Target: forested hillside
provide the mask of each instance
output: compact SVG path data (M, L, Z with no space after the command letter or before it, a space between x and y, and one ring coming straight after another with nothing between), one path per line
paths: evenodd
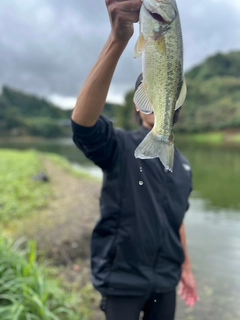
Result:
M69 124L71 111L62 110L44 99L43 99L17 91L7 87L3 87L1 96L0 97L0 136L17 136L22 135L51 137L58 136L64 136L70 134Z
M186 75L188 90L187 98L181 112L181 119L175 129L188 132L212 131L235 128L240 128L240 52L233 52L228 54L218 54L208 59L202 64L189 71Z
M240 128L240 52L232 52L228 54L218 54L209 58L200 65L193 68L185 74L188 90L187 97L183 107L182 107L180 120L175 127L175 131L190 132L201 132ZM135 124L133 121L133 103L132 105L133 90L127 94L124 107L118 107L116 112L120 115L116 117L116 124L121 127L128 128L134 128Z
M175 126L175 131L190 132L198 132L240 128L240 52L232 52L228 54L218 54L209 58L200 65L195 67L185 74L188 89L187 98L182 108L180 122ZM45 100L38 97L17 91L8 87L3 87L0 97L0 136L22 135L50 137L71 136L71 131L70 124L71 110L63 110ZM136 124L134 120L133 95L132 89L126 95L125 100L125 104L121 106L107 103L104 110L105 115L114 121L115 126L127 129L132 129L136 128Z
M8 87L4 86L0 97L0 136L39 136L48 138L51 137L66 137L71 136L71 132L70 121L72 110L64 110L54 105L45 99L41 98L18 91ZM115 110L112 105L107 103L105 107L105 115L114 121L115 118Z

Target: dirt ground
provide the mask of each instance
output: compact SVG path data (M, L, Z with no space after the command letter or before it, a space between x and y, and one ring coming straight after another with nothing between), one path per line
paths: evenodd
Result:
M90 239L92 230L99 216L99 198L101 183L92 179L80 179L70 174L59 167L47 159L43 158L45 173L49 178L49 182L53 193L51 201L46 209L39 211L37 215L32 216L21 225L18 237L23 235L28 239L33 239L37 241L40 256L46 257L50 259L54 265L60 267L60 277L71 287L82 289L85 286L91 283L90 266ZM94 320L103 320L102 312L98 310L100 296L96 292L96 298L93 303L95 311Z

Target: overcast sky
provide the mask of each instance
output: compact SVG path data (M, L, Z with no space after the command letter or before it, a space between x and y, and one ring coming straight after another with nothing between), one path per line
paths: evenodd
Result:
M0 76L0 86L5 85L49 99L65 107L73 108L75 101L83 83L100 53L110 31L110 26L104 0L69 0L65 1L59 0L0 0L0 59L1 63ZM178 5L181 17L184 41L184 62L186 70L202 62L209 56L219 52L228 52L234 50L240 50L240 0L179 0ZM133 88L135 80L141 69L141 59L133 60L134 46L138 36L138 25L136 25L135 33L119 62L109 93L108 100L115 102L122 100L125 93Z

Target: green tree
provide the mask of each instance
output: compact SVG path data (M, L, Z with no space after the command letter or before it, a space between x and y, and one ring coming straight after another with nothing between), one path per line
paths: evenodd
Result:
M134 91L130 91L126 94L125 98L125 102L124 105L119 105L115 106L116 110L116 126L127 130L131 130L137 128L138 126L135 120L135 110L133 102L133 99Z

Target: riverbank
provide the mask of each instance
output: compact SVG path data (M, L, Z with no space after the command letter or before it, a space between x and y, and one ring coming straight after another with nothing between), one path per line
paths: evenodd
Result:
M90 240L91 232L99 216L99 211L98 204L101 182L85 174L72 170L69 163L58 157L50 157L42 156L41 159L50 182L52 193L52 198L47 207L39 213L34 215L22 224L21 223L20 234L24 234L27 238L36 240L38 244L39 255L51 260L54 265L59 268L59 276L68 288L78 291L82 291L85 307L94 310L93 319L95 320L102 319L98 308L100 296L93 289L91 285L90 264Z
M2 185L2 196L8 197L8 201L16 203L14 207L23 207L25 203L30 203L24 214L22 210L16 211L16 216L8 217L12 211L2 211L0 227L1 233L10 238L17 239L33 240L37 242L39 261L49 260L51 265L57 268L58 278L62 280L63 286L72 292L81 292L87 314L91 314L92 310L96 310L93 319L100 319L98 314L102 314L98 311L99 295L91 288L89 259L90 253L90 239L91 231L99 215L98 202L101 182L82 172L73 170L69 162L63 158L56 155L47 155L34 152L18 152L11 151L6 158L6 162L11 155L12 160L11 167L19 169L18 165L13 165L14 160L20 162L21 175L14 174L16 169L9 173L7 165L4 171L8 179L9 187L6 191L6 186ZM40 205L29 195L33 193L38 194ZM14 184L19 186L14 189L15 196L14 201L9 192L13 189ZM5 210L7 210L7 205L4 205ZM20 190L26 191L20 194ZM2 150L2 161L4 156ZM33 179L39 177L38 181ZM40 159L40 165L37 160Z
M240 146L240 130L236 128L237 129L228 129L223 131L207 132L193 133L189 133L175 132L175 140L180 142L184 141L190 143L199 143L199 144L220 146L229 145L234 145L235 147ZM11 148L11 145L15 145L20 144L18 145L30 144L34 145L34 143L41 144L55 142L59 141L59 143L63 143L63 141L68 142L72 140L71 136L57 139L56 138L48 139L43 137L23 136L16 136L12 137L8 136L6 137L0 137L0 147L9 145Z
M40 208L25 211L25 215L17 218L12 216L9 222L1 225L1 232L16 239L23 236L30 240L36 240L38 244L38 256L39 261L49 260L56 269L55 277L62 280L64 287L71 292L81 292L82 305L86 310L87 320L104 320L103 314L99 309L99 294L91 287L90 272L90 253L89 249L91 232L99 216L99 197L101 182L81 172L73 170L71 164L61 156L32 152L39 161L32 172L33 158L28 158L29 152L19 152L30 160L24 163L22 158L17 157L18 151L12 157L16 164L11 163L12 171L8 168L1 173L2 179L8 170L13 173L9 179L14 184L20 185L18 191L25 191L18 199L19 206L29 202L28 194L38 193L38 199L45 200ZM230 320L237 319L240 315L237 306L238 292L238 279L234 270L239 270L236 256L230 256L233 251L237 254L238 242L238 221L234 214L230 220L224 219L223 211L219 214L207 211L204 202L202 206L197 199L196 203L191 203L189 211L186 216L186 223L190 253L192 258L195 275L197 279L201 301L194 309L188 308L178 299L176 320ZM41 181L32 180L40 173L44 173L48 181ZM25 178L17 176L16 172L22 173ZM195 157L203 162L198 153ZM203 182L206 189L206 178ZM2 190L7 189L5 184ZM232 260L232 265L227 263ZM221 259L227 257L226 261Z
M191 134L187 133L186 134L182 133L176 133L175 136L176 141L190 143L209 145L216 146L225 146L229 145L229 146L233 145L235 147L239 146L240 148L240 130L238 129L231 129L233 130L228 130L216 132L212 132L194 133Z

